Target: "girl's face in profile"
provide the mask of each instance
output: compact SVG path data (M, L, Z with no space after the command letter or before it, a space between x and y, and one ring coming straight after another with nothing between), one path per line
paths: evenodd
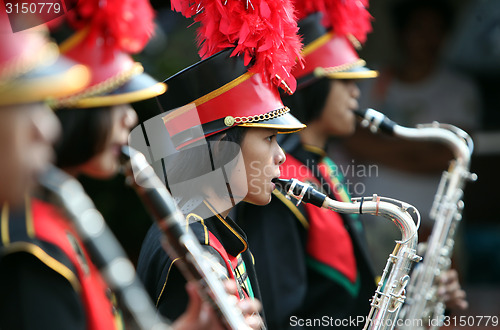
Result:
M356 121L355 116L353 111L358 108L358 99L360 95L360 91L356 84L355 80L341 79L335 79L331 81L331 87L326 101L325 106L320 118L320 124L328 135L345 136L353 134L355 130Z
M243 200L250 203L258 205L265 205L269 203L271 199L271 194L275 187L272 179L280 177L280 171L279 167L285 160L285 155L276 140L277 129L263 128L250 128L243 139L241 146L242 161L244 166L236 166L234 170L231 174L231 179L243 192L246 184L247 192Z
M61 130L59 122L51 109L42 103L34 103L11 106L0 107L0 152L1 156L0 169L0 205L4 202L15 204L23 201L26 193L29 189L35 186L37 176L54 157L53 145Z
M138 119L135 111L130 105L126 104L111 107L111 124L108 129L109 131L108 138L100 152L92 157L89 161L82 165L81 172L92 177L105 179L117 174L120 165L119 162L119 158L122 146L127 145L128 141L128 136L132 127L137 124Z

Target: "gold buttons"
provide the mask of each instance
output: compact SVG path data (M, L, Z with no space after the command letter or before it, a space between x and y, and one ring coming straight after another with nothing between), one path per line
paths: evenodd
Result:
M230 116L226 116L224 120L224 124L229 127L234 125L235 121L234 117Z

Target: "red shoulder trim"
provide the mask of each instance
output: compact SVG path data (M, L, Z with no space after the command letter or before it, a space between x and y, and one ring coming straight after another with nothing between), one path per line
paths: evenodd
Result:
M229 277L234 280L235 280L234 274L232 270L233 268L237 266L237 260L236 258L229 255L224 248L218 239L209 231L208 230L209 240L209 246L213 247L221 256L224 261L229 274Z

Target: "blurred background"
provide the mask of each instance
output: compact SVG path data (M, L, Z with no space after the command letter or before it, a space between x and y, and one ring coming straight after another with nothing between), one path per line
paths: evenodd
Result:
M500 215L495 208L500 180L500 0L454 0L447 3L449 7L446 24L449 28L446 35L434 40L443 27L434 20L420 16L416 19L414 28L429 35L423 41L440 43L439 50L433 49L439 67L445 68L454 74L450 82L439 81L448 87L460 80L460 87L436 96L429 95L430 103L445 104L434 113L419 117L418 108L415 118L429 118L454 124L467 130L474 139L475 147L471 165L472 171L480 177L477 182L467 184L465 191L465 204L464 215L457 238L453 262L458 271L470 303L469 309L460 315L487 316L500 315ZM182 69L198 61L195 38L196 26L179 14L171 12L169 1L153 0L153 5L157 12L157 25L156 34L143 53L135 57L145 66L147 72L159 80L163 80ZM152 222L132 190L125 187L123 175L106 182L80 178L132 260L136 262L144 235ZM391 67L400 68L405 64L405 53L402 48L401 34L395 24L400 13L394 11L394 4L406 0L371 0L370 11L374 17L373 30L360 53L370 66L383 72L391 72ZM399 234L387 219L364 219L368 238L373 254L376 270L381 272ZM345 141L333 141L330 149L333 159L344 164L377 164L350 154ZM383 195L386 188L390 191L392 171L389 167L386 171L377 172L375 183L360 181L364 186L363 195L376 193ZM394 110L394 119L402 125L412 126L411 120L405 123L397 109L376 108L373 97L381 96L373 93L373 86L360 86L363 93L360 105L372 107L389 115L386 111ZM149 101L134 105L143 121L156 115L156 107ZM410 88L418 89L431 84L434 77L430 71L429 77L423 77ZM474 100L474 104L464 106L464 101L456 101L468 92ZM419 206L412 196L405 198L391 192L390 197L397 198ZM380 191L370 191L382 182L387 186ZM425 217L431 205L424 205L420 211ZM405 186L411 191L414 187L409 183ZM432 202L433 194L425 197ZM437 189L438 177L433 190ZM415 47L411 53L418 53ZM351 178L355 183L358 178Z

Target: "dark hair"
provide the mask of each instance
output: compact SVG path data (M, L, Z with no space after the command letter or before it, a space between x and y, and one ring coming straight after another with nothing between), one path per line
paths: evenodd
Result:
M57 157L56 166L63 168L75 166L83 164L89 160L103 149L104 145L108 138L109 130L111 123L111 112L109 107L103 107L99 108L65 109L56 110L56 114L62 125L62 135L55 147Z
M413 14L421 10L431 10L436 13L441 17L443 23L444 31L445 32L449 31L453 25L454 11L448 0L395 0L390 11L395 29L400 32L405 29Z
M166 179L167 189L171 185L188 181L192 179L198 178L217 169L223 168L227 174L227 165L239 154L240 147L248 128L237 126L222 132L206 137L205 142L195 146L190 146L186 147L170 157L165 158ZM178 187L175 192L176 197L190 197L193 192L193 187L187 185ZM196 191L201 194L201 187L196 187ZM227 191L221 192L215 191L219 194L227 193ZM233 142L231 143L222 143L224 142Z
M306 124L320 117L325 106L326 100L330 91L331 80L325 78L321 78L295 92L293 95L282 95L282 100L285 105L289 107L292 114L300 121Z

